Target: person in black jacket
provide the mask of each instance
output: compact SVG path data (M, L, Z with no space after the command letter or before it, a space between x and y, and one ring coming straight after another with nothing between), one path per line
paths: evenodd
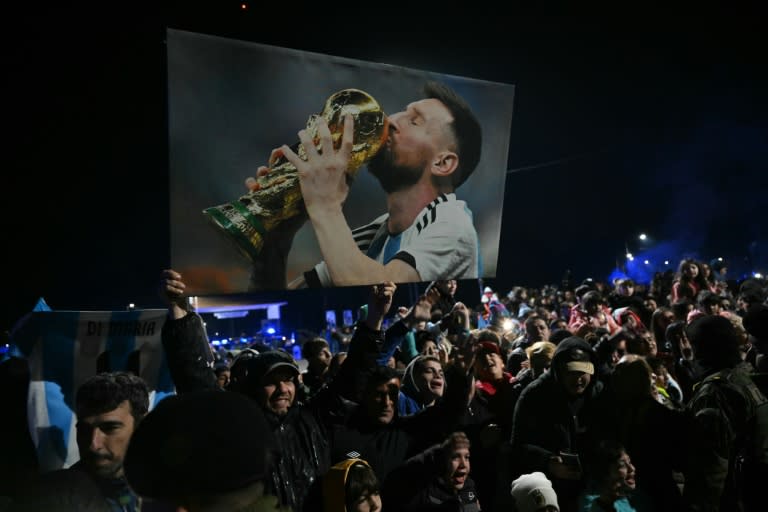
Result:
M263 407L282 455L272 467L273 492L281 498L281 502L296 511L317 510L320 502L319 478L335 463L350 457L365 458L374 469L381 482L396 465L447 435L445 430L457 425L466 408L471 384L464 373L455 370L446 376L455 390L440 406L408 418L397 418L392 396L395 404L400 385L399 378L384 367L377 368L376 363L384 338L382 320L389 310L396 287L393 282L373 286L366 319L357 325L346 360L333 380L306 404L296 403L295 392L298 369L291 357L276 350L253 355L242 364L233 364L230 388L254 398ZM216 382L211 366L213 360L201 318L183 307L184 284L177 272L167 269L163 274L162 292L169 304L170 317L163 326L162 337L170 371L178 392L215 388ZM414 321L429 314L430 304L422 299L406 317Z
M242 393L256 400L262 408L274 435L276 445L282 455L272 466L270 491L279 497L282 504L297 512L304 510L316 510L318 500L308 498L311 493L319 493L318 478L330 468L330 449L323 423L314 412L295 402L298 366L289 354L277 351L254 352L234 363L229 389ZM184 306L183 296L185 287L181 275L172 270L165 270L160 291L169 304L169 317L162 327L162 341L167 357L168 365L178 393L218 389L212 366L213 357L202 320L197 314L188 312Z
M401 383L398 373L389 367L376 365L376 361L384 345L385 333L379 329L390 306L395 287L394 283L373 286L366 321L358 324L347 359L342 367L342 372L346 371L349 379L344 385L345 389L354 390L344 416L327 416L333 464L350 457L366 459L374 470L380 482L385 482L388 475L408 458L439 442L457 428L467 409L473 381L463 368L453 365L445 369L446 391L440 402L411 416L401 417L397 415L397 403ZM399 323L412 324L428 317L431 307L430 301L423 295ZM387 498L384 492L382 499L386 504Z
M583 473L579 465L586 452L587 432L595 420L594 400L602 390L602 383L596 379L597 356L591 346L581 338L575 336L563 340L558 346L554 354L550 370L523 390L518 400L514 411L511 442L511 452L512 476L539 471L545 473L552 481L560 501L561 509L567 511L570 504L575 504L584 482Z
M391 477L385 485L386 503L388 508L405 512L449 511L468 512L481 510L474 482L470 476L470 441L463 432L453 432L443 443L433 446L406 461Z
M758 387L753 374L755 368L741 359L739 334L729 320L721 316L707 315L694 319L685 329L692 346L695 363L701 370L701 379L694 387L694 392L685 409L692 416L693 428L689 431L683 496L685 504L693 511L733 510L751 512L765 509L765 495L764 486L768 476L768 399Z

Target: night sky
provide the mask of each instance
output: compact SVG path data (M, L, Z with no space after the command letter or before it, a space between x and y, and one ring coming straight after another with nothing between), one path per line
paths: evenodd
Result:
M759 15L718 13L654 18L573 16L526 17L456 12L428 19L389 12L378 18L353 12L288 18L268 16L255 2L243 12L239 2L219 1L206 8L170 7L147 13L124 3L89 20L88 13L59 8L17 13L7 18L3 86L6 153L3 190L4 284L2 329L6 329L41 296L55 309L122 309L131 301L142 307L160 307L156 292L160 270L169 263L167 132L164 31L167 27L516 85L498 276L486 282L505 292L514 284L537 286L559 282L567 268L578 281L586 277L606 279L629 248L638 266L649 258L648 271L664 269L663 259L675 266L685 254L707 259L724 256L736 275L768 268L767 192L768 76L765 59L768 37ZM287 298L293 304L319 304L330 308L359 303L365 290L304 291ZM295 322L313 323L323 313L304 308L302 313L287 313ZM476 283L459 286L466 301L477 303ZM278 293L255 296L254 301L286 297ZM645 245L637 241L639 232L650 236ZM412 285L401 292L416 293Z

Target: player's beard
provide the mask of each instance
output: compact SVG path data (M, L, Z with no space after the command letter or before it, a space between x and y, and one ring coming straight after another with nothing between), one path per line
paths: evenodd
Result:
M391 147L386 147L379 151L376 155L368 164L368 169L371 174L378 179L384 191L389 194L404 189L408 188L417 183L421 178L423 170L421 167L406 166L394 164L395 156Z

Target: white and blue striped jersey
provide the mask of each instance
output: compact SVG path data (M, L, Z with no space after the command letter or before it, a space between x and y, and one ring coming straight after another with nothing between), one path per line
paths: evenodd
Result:
M441 279L466 279L482 277L482 266L477 233L474 226L472 213L464 201L456 199L455 193L440 195L419 213L409 228L396 235L390 235L387 230L388 214L384 214L373 221L352 231L353 237L360 250L379 263L386 264L396 258L410 264L418 273L421 281L431 281ZM322 262L304 275L308 285L326 287L333 286L326 264Z

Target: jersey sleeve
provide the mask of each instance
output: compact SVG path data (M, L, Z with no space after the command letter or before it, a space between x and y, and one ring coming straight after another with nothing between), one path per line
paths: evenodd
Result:
M417 222L409 240L393 258L401 260L414 267L423 281L442 279L457 279L476 278L480 274L478 237L468 212L458 212L458 215L452 215L455 209L448 209L441 211L437 211L434 218L421 219Z
M359 227L352 230L353 239L360 250L365 253L369 247L373 238L388 218L388 214L383 214L367 224ZM304 277L308 287L311 288L332 287L333 285L329 270L325 261L321 261L312 268L304 273Z

